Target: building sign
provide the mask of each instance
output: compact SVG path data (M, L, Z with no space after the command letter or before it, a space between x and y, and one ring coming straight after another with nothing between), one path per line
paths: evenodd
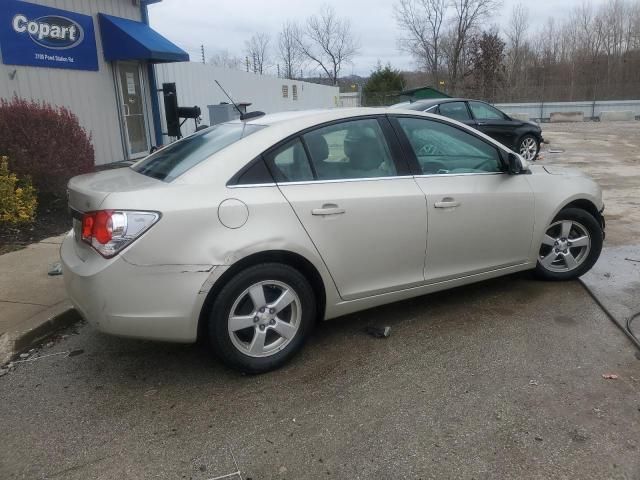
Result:
M1 0L3 5L0 11L0 48L3 64L98 71L98 63L93 20L90 16L15 0Z

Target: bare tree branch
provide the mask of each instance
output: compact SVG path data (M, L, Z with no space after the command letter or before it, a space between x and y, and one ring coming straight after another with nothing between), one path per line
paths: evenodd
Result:
M278 38L279 59L281 60L283 67L283 77L289 79L293 79L297 77L303 65L304 56L298 41L301 35L298 24L288 20L283 26Z
M254 73L263 74L268 62L268 49L270 41L269 35L265 33L255 33L249 40L245 42L245 49Z
M342 68L345 64L350 62L358 52L359 45L351 33L351 26L348 19L339 19L331 6L324 6L318 15L313 15L307 19L305 31L298 36L298 45L302 54L318 67L327 77L332 85L336 85Z
M396 22L405 35L398 41L401 49L413 55L420 65L431 74L431 82L437 85L441 61L441 32L447 9L447 0L400 0L394 7Z

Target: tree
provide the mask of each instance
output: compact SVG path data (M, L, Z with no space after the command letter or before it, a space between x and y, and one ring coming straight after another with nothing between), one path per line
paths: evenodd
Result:
M337 85L337 81L343 66L354 58L359 49L358 43L351 33L350 20L338 18L333 8L325 5L317 15L313 15L307 19L304 32L300 32L297 40L301 53L324 73L332 85Z
M219 50L210 58L208 63L218 67L231 69L240 70L244 69L244 60L240 57L233 55L227 50Z
M295 22L287 21L283 26L278 38L279 58L283 66L283 78L292 79L296 78L302 67L304 57L299 44L300 32L299 26Z
M268 49L270 41L269 35L264 33L255 33L249 40L245 42L245 50L249 60L253 72L261 75L263 74L268 62Z
M395 7L396 22L405 35L398 41L401 49L413 55L421 67L431 75L431 83L437 85L438 81L441 62L441 32L447 9L447 0L400 0Z
M377 67L372 73L364 87L363 92L365 95L366 101L368 106L377 105L384 105L388 103L386 100L391 97L395 98L396 95L404 89L405 82L400 72L391 68L389 63L383 68L379 62Z
M499 0L452 0L454 13L448 37L447 46L447 63L450 89L455 92L459 81L462 77L464 73L463 55L475 31L479 29L480 23L483 19L487 18L499 5Z
M499 36L497 31L490 31L474 37L471 43L470 61L471 67L470 73L473 78L474 95L489 101L494 102L497 97L498 88L502 86L504 79L504 57L505 43Z

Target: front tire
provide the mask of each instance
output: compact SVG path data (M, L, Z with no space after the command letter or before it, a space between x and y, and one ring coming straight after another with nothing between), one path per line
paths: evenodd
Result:
M526 134L519 141L517 150L520 155L527 161L531 162L536 160L540 149L540 143L536 137L530 134Z
M316 314L316 302L313 290L306 278L297 270L287 265L275 263L265 263L248 268L238 273L223 287L213 303L209 318L209 337L214 351L223 363L242 372L256 374L276 369L286 363L302 346L313 326Z
M581 276L591 269L598 259L600 255L603 243L603 233L601 225L589 212L576 208L568 208L561 211L547 228L540 247L537 265L535 271L537 277L547 280L571 280Z

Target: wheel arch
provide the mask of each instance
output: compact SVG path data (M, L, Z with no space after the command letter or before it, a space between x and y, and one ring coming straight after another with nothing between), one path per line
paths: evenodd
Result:
M229 266L215 282L210 289L200 311L197 331L198 339L206 339L206 321L211 308L217 296L228 280L244 269L263 263L281 263L294 268L304 275L311 285L317 298L317 319L324 318L326 307L326 291L323 279L319 271L308 259L301 255L287 250L269 250L248 255Z
M586 211L592 215L597 221L600 221L600 213L597 207L594 203L587 199L581 198L570 201L561 207L556 214L565 209L570 208L578 208Z

